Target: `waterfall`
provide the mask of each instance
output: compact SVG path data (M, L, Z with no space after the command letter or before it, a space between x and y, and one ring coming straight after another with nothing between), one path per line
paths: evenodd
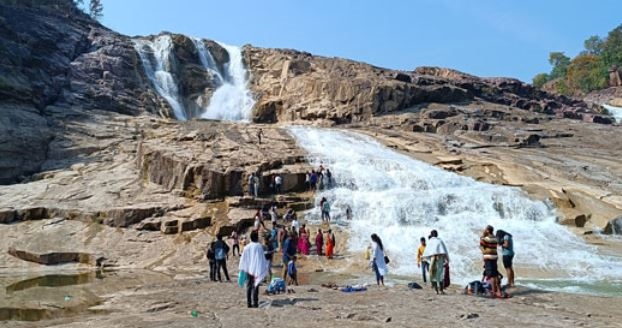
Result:
M209 73L217 78L217 82L220 86L224 83L224 79L213 57L201 39L197 38L192 38L199 55L199 59L202 65L206 70Z
M180 100L178 88L175 80L173 76L173 65L170 54L173 44L170 35L161 35L156 37L153 41L142 39L133 39L134 46L141 60L146 74L153 84L159 95L165 98L174 111L175 118L179 120L187 120L184 108Z
M235 121L249 122L251 118L252 108L255 102L248 87L248 75L243 63L241 49L237 47L219 43L229 53L229 62L225 64L225 70L222 75L218 70L211 55L202 43L195 40L201 61L206 70L213 72L217 72L222 84L216 89L211 98L209 104L201 116L202 118Z
M622 123L622 109L621 107L617 107L606 104L602 104L603 107L609 112L611 116L613 116L617 123Z
M564 280L579 286L579 281L596 282L603 279L616 282L619 287L622 280L622 259L618 256L599 254L597 248L590 245L563 226L557 224L554 209L542 202L530 199L520 189L483 183L452 173L413 159L381 145L370 137L350 132L303 127L292 127L288 130L296 139L299 145L309 153L309 161L315 167L329 167L336 183L335 188L316 192L316 206L321 197L326 197L331 205L333 224L344 225L350 234L349 251L361 252L369 245L371 233L377 233L383 240L384 246L392 260L390 267L391 273L406 275L420 279L420 272L416 266L416 253L420 237L427 237L432 229L437 230L449 249L452 281L463 283L481 278L483 268L478 242L481 231L489 224L513 234L516 265L518 269L517 281L553 279L557 282ZM306 220L319 222L320 211L316 208L306 213ZM353 220L345 220L345 208L351 206ZM499 259L499 271L505 274Z

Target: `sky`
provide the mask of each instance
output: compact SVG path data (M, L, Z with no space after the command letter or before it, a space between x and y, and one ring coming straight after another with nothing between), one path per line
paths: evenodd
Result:
M581 0L423 0L384 1L346 0L264 0L260 1L226 0L103 0L104 9L102 23L112 29L129 36L156 34L167 31L215 40L234 45L250 44L260 47L295 49L322 56L347 58L393 69L412 70L419 66L438 66L451 68L482 77L514 77L529 83L536 73L549 72L548 54L553 51L562 51L572 58L583 49L583 41L592 35L604 37L608 32L622 23L622 0L585 1Z

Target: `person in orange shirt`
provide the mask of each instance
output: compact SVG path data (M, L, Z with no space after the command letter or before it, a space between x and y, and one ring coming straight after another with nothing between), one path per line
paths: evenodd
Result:
M425 250L426 246L426 241L425 237L421 237L420 240L421 243L418 249L417 254L417 267L421 269L423 281L425 283L427 283L426 274L426 272L429 272L429 263L426 258L423 258L423 254Z

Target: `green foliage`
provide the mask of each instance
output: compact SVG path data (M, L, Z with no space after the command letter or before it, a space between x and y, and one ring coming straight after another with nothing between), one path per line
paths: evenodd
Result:
M544 73L540 73L535 76L534 77L532 82L533 86L537 88L541 88L544 84L550 80L550 78L548 74Z
M550 74L550 79L554 79L563 77L566 75L568 66L570 63L570 57L565 56L563 52L551 52L549 55L549 62L553 67Z
M607 86L607 81L608 77L607 73L607 69L600 57L595 55L584 54L574 58L568 67L566 77L566 83L571 90L580 90L586 93L594 90L601 89Z
M619 66L622 65L622 25L620 25L608 33L608 35L604 42L602 52L602 57L605 64L609 66L615 65Z
M569 95L580 93L584 93L608 87L608 69L615 66L622 69L622 25L619 25L608 33L607 38L602 38L598 36L591 36L584 41L584 51L572 59L567 56L562 52L551 52L548 59L552 67L548 74L544 73L537 74L533 79L533 86L539 88L549 81L556 80L555 87L558 92L562 94Z
M587 54L599 56L602 52L604 44L603 40L599 37L594 35L594 36L589 37L588 39L584 41L584 47Z

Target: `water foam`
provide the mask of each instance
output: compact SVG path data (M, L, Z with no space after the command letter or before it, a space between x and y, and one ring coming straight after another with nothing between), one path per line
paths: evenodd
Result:
M248 74L243 63L241 50L239 47L218 43L229 53L229 62L225 64L225 72L220 76L223 83L216 89L211 98L209 104L205 109L201 116L202 118L234 121L249 122L251 118L252 109L255 103L249 88L248 87ZM211 54L208 58L209 51L202 52L202 50L207 50L203 45L203 49L197 46L201 57L201 61L204 67L208 70L212 70L215 66L210 63Z
M152 41L145 39L133 39L134 47L138 54L142 62L146 75L151 81L159 95L163 97L169 104L173 110L176 119L181 120L186 120L187 118L183 105L179 100L179 93L176 81L173 76L174 67L170 57L171 50L173 44L170 35L159 35Z
M350 234L349 249L356 252L365 250L372 232L380 235L391 258L393 273L419 276L415 259L420 237L427 237L431 229L437 229L449 248L453 281L464 282L480 278L482 273L481 253L478 248L479 235L487 223L513 234L515 242L515 265L520 268L519 279L530 274L539 277L596 281L603 279L620 281L622 277L622 258L599 255L596 248L587 244L563 226L557 224L554 209L542 202L529 199L520 189L483 183L442 170L389 149L367 136L349 132L303 127L292 127L288 130L294 135L300 146L309 152L309 160L312 165L329 167L337 184L335 188L316 193L316 205L324 195L331 204L331 216L340 224L349 225ZM354 220L345 223L345 206L351 206ZM320 220L317 208L307 213L306 220Z
M618 123L622 123L622 109L621 107L617 107L606 104L601 105L611 114Z

